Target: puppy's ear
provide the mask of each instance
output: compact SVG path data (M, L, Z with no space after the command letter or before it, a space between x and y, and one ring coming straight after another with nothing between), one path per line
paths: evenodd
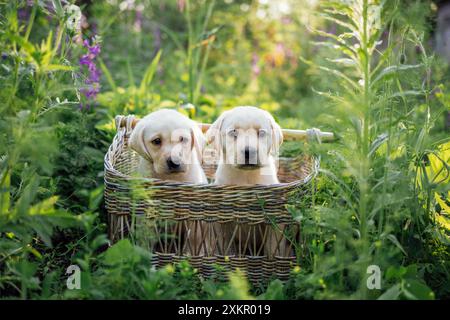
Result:
M274 154L274 155L278 154L279 148L283 141L283 135L281 127L278 125L272 115L268 112L266 112L266 116L267 116L270 122L271 128L272 143L271 144L270 153Z
M144 133L145 125L146 127L145 121L142 120L137 123L132 132L129 139L128 143L130 148L138 153L138 154L147 159L149 158L149 153L148 155L147 149L144 142Z
M229 112L230 111L226 111L221 114L211 126L206 133L206 139L208 144L212 144L213 148L218 151L221 147L221 131L223 122Z
M206 143L206 140L204 135L202 131L197 123L193 121L193 124L191 130L191 136L192 144L191 148L194 149L197 154L198 158L199 161L202 162L203 155L203 151L205 147Z

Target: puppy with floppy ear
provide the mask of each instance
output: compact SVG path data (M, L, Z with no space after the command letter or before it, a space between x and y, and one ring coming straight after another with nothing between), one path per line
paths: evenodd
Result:
M133 130L129 139L129 147L140 155L138 173L144 177L195 183L207 183L207 178L201 166L202 154L205 143L205 138L198 124L177 111L166 109L162 109L152 113L141 119ZM200 255L204 253L204 246L210 247L208 242L202 243L201 230L204 225L199 221L194 222L179 222L183 229L180 248L188 248L183 253L194 255ZM191 245L186 245L187 240Z
M201 157L205 142L203 134L198 126L195 122L175 110L162 109L149 114L138 122L131 135L129 141L130 148L137 152L141 157L138 170L141 175L145 177L184 182L203 183L207 183L206 177L201 166Z
M215 177L215 184L236 184L240 185L251 184L274 184L279 183L277 176L277 164L276 160L280 146L283 141L283 135L280 127L268 112L255 107L245 106L226 111L215 121L206 133L207 140L213 147L219 155L219 162Z
M266 111L250 106L242 106L224 112L212 125L206 134L207 140L213 147L219 155L219 161L215 176L215 184L232 184L239 185L262 184L266 185L279 183L277 175L279 147L283 141L283 136L281 128L275 121L271 114ZM281 226L277 231L266 225L266 240L253 229L254 235L257 243L252 245L259 247L264 240L264 253L271 258L277 253L281 255L286 254L286 241L281 238L285 226ZM230 226L217 224L215 228L224 234L231 234ZM250 226L242 226L244 235L252 232ZM236 242L244 243L245 239L240 239L236 236ZM223 251L224 247L218 249Z

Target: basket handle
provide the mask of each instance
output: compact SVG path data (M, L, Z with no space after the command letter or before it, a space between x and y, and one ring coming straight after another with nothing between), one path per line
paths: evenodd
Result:
M333 132L323 132L315 127L311 129L304 130L286 129L282 129L283 135L285 140L295 141L304 140L310 140L314 138L324 142L329 141L335 141L335 136ZM139 120L133 116L116 116L116 125L117 131L126 126L126 131L129 132L135 127ZM206 132L212 124L203 123L199 123L202 132Z
M134 128L138 122L138 118L137 120L134 115L125 116L121 115L119 115L115 117L115 123L117 132L119 133L125 129L124 133L127 134L131 134L131 132Z

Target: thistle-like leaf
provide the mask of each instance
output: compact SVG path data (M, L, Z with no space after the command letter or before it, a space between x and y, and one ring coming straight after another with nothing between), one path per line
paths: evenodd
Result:
M423 66L422 64L418 64L416 65L399 65L389 66L380 71L375 77L372 81L372 85L375 85L378 81L382 80L391 75L395 74L400 71L402 71L419 68Z

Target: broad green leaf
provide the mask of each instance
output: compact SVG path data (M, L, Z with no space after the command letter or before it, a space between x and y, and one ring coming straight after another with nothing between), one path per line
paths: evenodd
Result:
M134 247L128 239L122 239L115 244L107 250L104 256L104 260L105 264L110 265L114 265L121 264L125 263L134 264L140 261L141 259L140 255L136 252Z
M58 196L53 196L49 198L42 201L37 204L32 206L29 211L29 215L44 214L53 213L54 211L54 206L58 200Z
M435 297L433 292L428 286L421 282L417 280L413 279L407 279L404 283L403 288L403 292L406 297L407 298L413 300L434 300L434 296Z
M89 195L89 209L92 211L97 210L103 198L103 196L104 186L102 185L97 188L91 191Z
M395 279L398 280L402 279L407 272L408 271L407 268L406 268L402 266L397 267L395 266L389 266L386 272L386 278L387 280L391 280Z

